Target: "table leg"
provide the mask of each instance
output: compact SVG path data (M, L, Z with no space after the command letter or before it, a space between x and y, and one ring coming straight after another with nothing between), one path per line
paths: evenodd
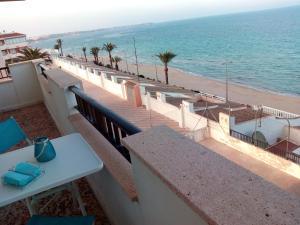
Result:
M31 202L31 199L30 198L26 198L25 201L25 202L30 214L30 216L32 216L36 214L36 211Z
M80 195L79 190L76 184L75 183L75 182L70 183L72 184L72 194L74 198L76 198L79 205L79 207L81 211L83 216L87 216L87 213L83 203L82 199Z

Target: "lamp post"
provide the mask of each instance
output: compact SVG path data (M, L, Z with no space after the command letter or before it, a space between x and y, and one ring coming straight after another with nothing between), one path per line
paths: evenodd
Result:
M135 55L136 63L137 74L137 78L139 82L139 69L137 55L136 46L135 42L135 38L133 36L133 41L135 53L134 51Z
M156 60L155 61L156 57L155 55L151 56L154 58L155 72L156 77L156 81L158 81L158 74Z
M228 94L228 84L229 86L228 82L229 78L228 73L228 64L230 64L233 62L231 61L224 61L226 62L222 63L222 65L225 65L225 68L226 72L225 70L226 74L226 102L227 104L229 99Z

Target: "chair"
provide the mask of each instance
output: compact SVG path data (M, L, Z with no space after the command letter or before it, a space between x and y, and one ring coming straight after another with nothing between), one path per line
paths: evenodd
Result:
M12 117L11 117L6 120L1 122L0 123L0 154L4 153L5 152L15 145L20 143L22 141L26 141L30 146L31 142L28 138L25 133L14 118Z
M60 217L40 216L35 215L33 216L32 216L28 223L25 225L93 225L95 221L95 217L93 216L76 216Z

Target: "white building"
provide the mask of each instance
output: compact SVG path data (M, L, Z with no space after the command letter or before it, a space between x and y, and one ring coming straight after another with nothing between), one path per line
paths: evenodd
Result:
M26 35L19 33L14 32L10 33L0 33L0 68L3 67L8 66L6 65L14 62L18 62L18 56L21 54L18 52L28 46L28 43L26 39Z

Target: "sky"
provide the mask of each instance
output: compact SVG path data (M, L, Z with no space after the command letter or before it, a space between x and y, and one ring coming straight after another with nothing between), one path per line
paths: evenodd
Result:
M239 12L260 10L272 8L277 8L295 5L300 5L300 0L115 0L109 1L105 0L53 0L49 1L43 0L27 0L23 2L0 2L0 31L16 31L25 33L30 37L49 34L76 31L90 30L109 27L154 22L160 22L184 19Z

